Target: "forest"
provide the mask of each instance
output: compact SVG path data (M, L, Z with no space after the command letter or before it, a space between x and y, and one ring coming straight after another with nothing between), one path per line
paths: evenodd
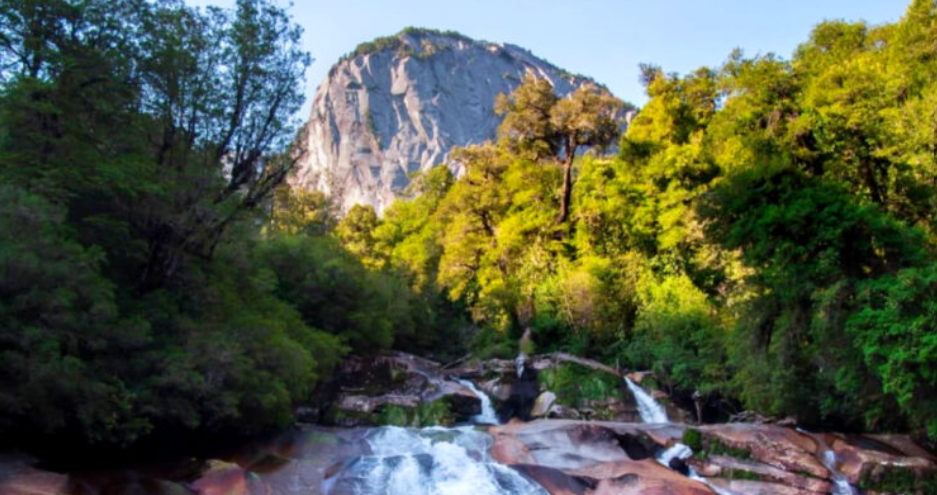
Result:
M399 349L436 358L513 356L526 329L537 351L561 350L629 369L652 369L668 392L701 395L727 413L750 410L812 427L835 426L853 431L913 431L937 441L937 5L931 0L914 0L899 22L877 26L839 21L822 22L789 58L732 52L723 64L680 75L651 64L640 67L648 98L622 134L617 119L631 108L599 86L586 86L562 99L548 82L531 77L495 105L503 120L495 141L453 151L452 161L416 178L407 195L380 215L361 205L343 214L323 193L289 189L288 178L300 156L302 79L311 58L300 47L301 30L281 8L269 0L239 0L235 9L195 9L178 0L0 0L0 440L13 445L38 438L56 446L125 448L207 438L259 434L289 425L296 406L314 402L343 356Z

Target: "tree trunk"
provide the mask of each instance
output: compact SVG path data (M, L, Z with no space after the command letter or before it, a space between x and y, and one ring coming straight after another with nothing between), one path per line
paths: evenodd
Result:
M569 208L571 199L572 179L571 178L574 154L569 150L567 150L567 155L564 161L564 173L559 215L557 219L557 224L562 224L566 222L569 215Z

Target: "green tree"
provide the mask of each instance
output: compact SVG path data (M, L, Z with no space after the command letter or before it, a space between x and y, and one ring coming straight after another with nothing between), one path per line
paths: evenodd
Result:
M620 128L617 120L624 104L602 88L590 83L582 85L566 98L559 98L548 81L528 75L520 86L509 96L500 95L496 103L496 112L505 117L498 131L499 139L510 149L516 150L534 160L550 158L561 164L563 169L563 178L557 222L561 224L567 222L572 192L572 172L574 159L580 148L596 147L605 148L619 136Z

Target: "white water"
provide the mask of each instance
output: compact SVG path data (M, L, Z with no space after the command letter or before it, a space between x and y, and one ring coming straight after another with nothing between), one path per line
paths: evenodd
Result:
M647 423L668 423L669 419L663 406L658 402L646 391L631 380L626 376L624 379L629 389L632 393L636 401L642 422Z
M824 450L821 461L828 468L831 473L831 478L833 482L833 490L830 495L856 495L859 493L838 470L836 466L837 462L836 453L832 450Z
M516 372L518 378L522 377L525 370L527 358L526 353L525 355L522 351L514 360Z
M669 467L670 461L676 458L683 460L685 460L692 456L693 452L690 447L681 443L676 443L667 449L657 457L657 461L663 465Z
M383 427L372 430L366 438L373 455L360 457L345 467L343 471L325 483L326 493L353 493L357 495L549 495L540 486L528 480L515 471L491 460L488 453L492 440L490 436L471 427L409 429L397 427Z
M472 421L477 424L483 424L498 425L500 422L496 412L492 405L490 397L482 391L476 387L474 383L468 380L459 379L458 382L467 388L468 388L480 399L482 412L480 414L473 416Z
M669 468L671 460L677 458L684 461L693 455L692 449L687 445L680 443L676 443L663 452L656 458L657 462ZM690 478L705 484L719 495L736 495L735 493L712 484L705 478L699 475L691 466L687 465L688 472L687 475Z

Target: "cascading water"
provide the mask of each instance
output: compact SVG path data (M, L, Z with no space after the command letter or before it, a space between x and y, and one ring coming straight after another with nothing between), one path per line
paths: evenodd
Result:
M624 379L629 389L633 395L638 406L639 415L644 423L667 423L669 420L665 408L650 395L650 394L627 377Z
M835 452L832 450L825 450L822 455L822 463L828 468L831 473L831 479L833 482L833 490L830 495L857 495L858 491L849 483L845 476L840 473L836 467L837 461Z
M831 495L858 495L858 490L849 483L847 479L837 468L837 457L835 452L829 447L821 436L815 436L803 429L799 427L795 429L802 434L811 436L814 440L818 442L823 450L819 458L822 464L830 471L833 484Z
M665 408L646 391L627 377L623 378L632 393L638 406L639 414L643 423L665 423L669 421ZM677 459L684 461L693 455L692 449L687 445L680 443L675 443L656 457L657 462L670 469L672 460ZM687 465L687 476L706 485L719 495L737 495L730 491L714 485L705 478L701 476L691 467Z
M420 429L409 429L397 427L383 427L372 430L365 438L373 455L359 457L345 465L342 471L328 480L324 486L326 495L350 493L359 495L548 495L545 490L513 470L491 460L488 453L492 440L490 436L471 427L449 428L435 427Z
M676 443L663 452L656 458L657 462L669 468L672 460L675 459L685 460L689 458L693 455L692 449L687 445L680 443ZM717 486L711 483L705 478L701 476L691 467L687 464L687 477L702 482L718 494L721 495L736 495L735 493Z
M479 389L477 387L474 383L468 380L459 379L458 382L476 394L481 402L481 413L473 417L472 421L477 424L490 424L495 425L500 424L500 422L496 412L493 407L490 397Z

